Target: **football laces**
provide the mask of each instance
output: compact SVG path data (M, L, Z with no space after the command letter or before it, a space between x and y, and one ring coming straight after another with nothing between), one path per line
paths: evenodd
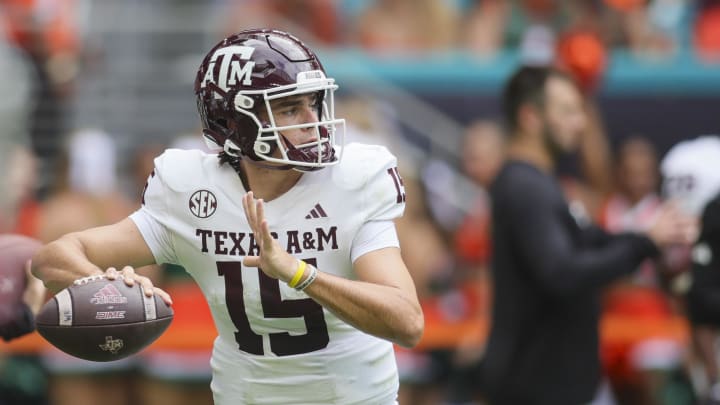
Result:
M92 281L103 279L107 277L103 274L100 275L94 275L85 277L78 279L73 282L73 285L81 285L86 284ZM124 279L124 275L118 274L118 278Z

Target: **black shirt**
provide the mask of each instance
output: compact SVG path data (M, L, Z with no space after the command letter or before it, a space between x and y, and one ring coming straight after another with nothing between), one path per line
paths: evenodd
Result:
M501 170L491 188L492 205L493 247L492 272L494 284L492 326L483 368L486 393L492 404L547 404L558 405L587 403L594 397L599 381L598 331L599 289L619 276L630 273L646 258L658 252L648 237L632 234L611 235L592 225L581 226L571 214L561 188L554 178L525 163L510 160Z
M720 195L717 195L705 205L701 218L701 232L693 250L691 271L692 279L692 284L687 298L688 312L691 322L696 325L720 326Z

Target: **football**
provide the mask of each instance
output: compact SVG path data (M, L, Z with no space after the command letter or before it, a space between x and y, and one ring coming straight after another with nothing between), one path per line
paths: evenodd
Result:
M71 355L82 359L101 362L121 359L142 350L158 338L170 324L174 314L172 309L156 294L147 298L138 282L131 286L126 285L121 276L112 281L101 275L77 279L73 284L58 293L44 305L36 318L36 327L41 336L57 348Z
M25 266L37 250L41 247L41 243L34 239L18 235L4 234L0 236L0 324L4 324L15 317L22 301L23 294L27 283L27 276L25 270Z

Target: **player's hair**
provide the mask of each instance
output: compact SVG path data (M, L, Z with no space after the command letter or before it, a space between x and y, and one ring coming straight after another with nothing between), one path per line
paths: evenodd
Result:
M551 66L521 66L510 78L506 83L502 95L502 103L504 119L508 130L512 133L517 129L518 123L518 113L521 107L527 103L531 103L541 108L544 106L545 98L545 89L547 81L553 77L564 79L575 85L571 77L565 73Z

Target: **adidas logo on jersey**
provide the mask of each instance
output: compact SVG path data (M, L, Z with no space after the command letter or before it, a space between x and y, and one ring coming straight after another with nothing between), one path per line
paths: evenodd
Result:
M329 217L328 216L324 210L320 205L318 202L310 212L305 218L306 219L321 218L319 217L325 218Z
M112 304L127 304L127 297L123 296L120 292L115 286L111 284L107 284L94 294L93 298L91 298L90 302L97 305Z

